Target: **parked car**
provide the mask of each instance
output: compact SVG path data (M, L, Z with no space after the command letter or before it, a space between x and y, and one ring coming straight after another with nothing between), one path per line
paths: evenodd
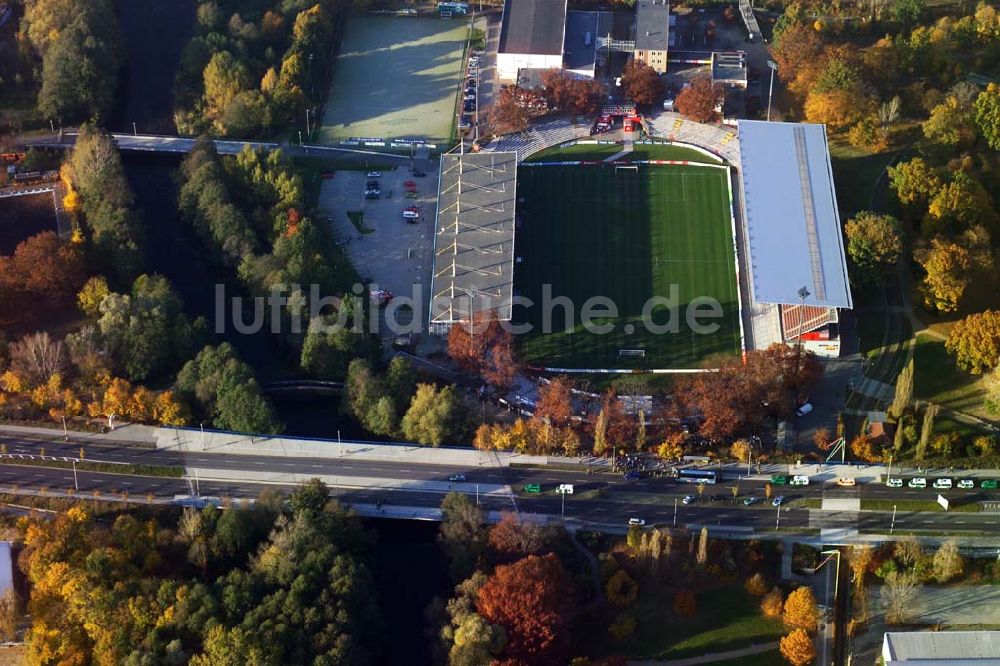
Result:
M688 505L693 503L696 502L696 497L693 495L687 495L683 497L682 502L683 504Z
M987 479L982 481L980 487L985 490L996 490L1000 487L1000 483L996 480Z
M794 475L791 480L789 485L794 486L808 486L810 482L809 476L805 475Z
M899 478L889 478L886 482L887 487L894 488L899 488L903 487L903 479Z
M957 482L957 487L960 489L975 489L975 482L971 479L962 479Z
M466 475L462 474L455 474L448 477L448 482L465 482L467 479Z
M856 479L848 477L837 478L836 485L843 487L852 487L857 485Z
M380 199L380 190L367 190L365 194L365 199Z
M382 175L380 171L375 170L367 172L367 176L369 179L374 178L380 178Z
M813 406L808 401L797 408L795 412L797 416L801 417L807 415L813 411Z
M744 506L749 506L754 504L758 502L759 500L757 497L753 496L748 496L750 497L746 497L743 501Z
M921 489L926 488L927 482L926 478L920 477L916 477L910 479L907 485L910 489Z
M773 485L788 485L788 477L784 475L772 475L770 482Z
M933 488L938 489L949 489L953 487L953 482L951 478L936 478L933 483Z
M417 169L412 170L412 175L415 177L426 177L427 175L425 172Z
M725 500L726 499L724 495L718 494L716 494L711 496L710 501L713 502L721 502Z
M623 477L628 480L637 480L641 478L640 472L633 470L623 473Z
M628 522L629 526L645 526L646 523L644 519L640 518L630 518Z
M404 220L409 223L416 223L420 218L420 209L414 206L405 208L402 212L402 216Z
M781 507L784 502L784 496L780 495L778 495L773 499L771 504L775 507Z

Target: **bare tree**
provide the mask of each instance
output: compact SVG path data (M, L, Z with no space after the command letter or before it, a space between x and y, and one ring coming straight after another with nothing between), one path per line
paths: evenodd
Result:
M881 104L879 108L879 119L882 129L886 130L899 119L900 101L900 97L897 95L889 100Z
M891 571L886 575L884 584L881 591L882 600L885 611L886 622L890 624L903 624L911 617L913 602L917 595L920 585L916 574L912 572L905 572Z
M54 374L61 372L64 368L66 363L62 342L52 340L47 332L37 332L28 335L10 346L11 368L33 385L38 385L44 383Z

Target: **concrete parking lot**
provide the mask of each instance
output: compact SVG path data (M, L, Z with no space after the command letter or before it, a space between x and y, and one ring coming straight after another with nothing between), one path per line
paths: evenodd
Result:
M369 179L365 171L338 171L322 184L319 201L320 215L326 218L331 225L335 236L360 276L370 288L389 289L400 304L405 297L419 299L414 315L422 321L426 315L433 255L433 228L436 217L436 190L438 179L438 163L431 160L416 160L417 169L426 173L425 177L415 177L407 167L381 171L378 181L381 187L381 199L365 199L366 183ZM421 217L418 223L406 223L402 216L403 209L412 206L418 206ZM416 198L405 197L406 181L412 181L417 191ZM348 213L362 213L361 230L351 221ZM382 337L389 340L393 333L382 328Z

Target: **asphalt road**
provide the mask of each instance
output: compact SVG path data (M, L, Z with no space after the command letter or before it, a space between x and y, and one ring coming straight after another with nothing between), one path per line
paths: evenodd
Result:
M178 452L116 445L105 446L87 445L84 450L85 460L154 465L197 467L207 469L316 474L392 479L403 481L447 481L450 475L464 474L469 484L508 484L515 488L531 483L541 484L544 490L563 483L573 484L576 494L590 491L625 492L632 494L648 494L668 500L698 493L695 486L664 477L627 480L618 474L557 469L546 467L476 467L363 460L344 458L318 458L262 456L191 452L182 455ZM852 488L842 488L829 483L800 487L772 487L773 495L782 495L789 501L801 498L851 498L897 500L935 500L938 492L932 489L889 488L878 483L862 483ZM2 436L0 440L10 454L38 455L43 447L47 456L80 457L80 444ZM765 480L727 480L705 488L703 502L719 495L731 500L733 484L738 486L740 499L753 495L763 500ZM953 489L944 493L953 501L1000 501L1000 491L962 490Z

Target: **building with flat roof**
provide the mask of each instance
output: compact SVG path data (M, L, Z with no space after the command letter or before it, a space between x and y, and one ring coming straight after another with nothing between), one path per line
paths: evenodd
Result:
M780 326L779 341L802 344L815 353L827 356L839 356L838 310L853 308L845 252L824 125L740 120L738 126L742 188L741 206L751 311L758 312Z
M882 660L885 666L1000 666L1000 631L946 631L942 632L890 632L883 635Z
M514 152L452 153L442 155L439 186L429 318L432 329L458 322L469 321L475 311L495 310L500 321L510 320L513 296L513 279L517 156Z
M521 68L534 68L541 69L562 68L567 14L567 0L505 0L497 59L497 77L505 81L516 81L518 72Z
M563 55L563 69L579 77L595 78L599 56L599 39L612 33L614 20L613 13L605 11L575 11L568 11Z
M636 12L634 57L638 61L643 62L662 75L667 69L667 60L670 37L670 8L668 0L637 0L635 7Z

